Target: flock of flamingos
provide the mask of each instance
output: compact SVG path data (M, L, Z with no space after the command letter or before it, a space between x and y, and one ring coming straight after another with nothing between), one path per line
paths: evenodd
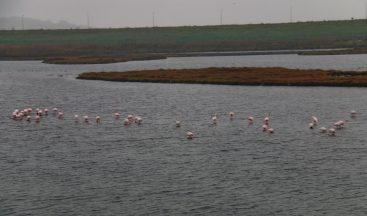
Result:
M43 116L49 116L49 109L40 109L38 108L34 110L31 108L20 109L15 109L11 115L11 119L18 121L24 120L30 122L34 119L35 123L40 123ZM333 126L329 128L323 127L319 128L320 133L324 133L331 136L335 136L337 130L344 128L347 120L340 120L335 122ZM139 116L135 115L128 115L123 122L125 126L133 124L142 124L143 119ZM270 116L269 114L265 116L262 122L262 131L269 133L274 133L274 129L270 127ZM86 123L90 123L90 119L88 115L79 116L75 113L74 118L75 123L83 122ZM310 119L309 128L312 130L316 128L318 124L318 118L313 115ZM57 108L52 108L52 115L53 115L60 119L64 119L64 113ZM186 135L188 139L193 139L195 134L191 131L187 131ZM250 116L247 118L249 126L254 124L254 117ZM218 118L215 114L211 119L213 124L216 125L218 122ZM235 116L235 112L230 112L228 113L230 120L233 120ZM358 113L353 110L349 113L352 118L356 117ZM97 124L101 123L101 118L98 114L95 118L95 121ZM116 120L120 118L120 113L116 112L112 114ZM177 127L181 127L181 122L176 120L175 125ZM31 114L35 114L34 116Z

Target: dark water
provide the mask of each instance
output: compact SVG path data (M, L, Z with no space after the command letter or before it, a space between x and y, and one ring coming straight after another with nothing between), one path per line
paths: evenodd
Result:
M38 62L0 62L0 215L367 215L367 123L366 114L367 88L249 87L239 86L131 83L121 83L94 81L82 81L73 79L79 72L93 70L122 70L148 68L173 67L240 66L275 66L348 69L364 70L366 55L311 58L294 56L262 57L256 56L200 58L178 58L159 61L135 62L120 64L85 66L63 66L45 65ZM56 106L65 111L65 120L59 120L51 115L42 119L41 123L12 121L9 116L14 109L27 107L51 109ZM348 119L347 127L332 137L307 129L311 114L320 118L319 126L329 127L338 119ZM120 111L124 117L131 113L143 116L143 124L124 127L121 119L117 121L113 119L112 112ZM102 124L74 124L73 114L87 114L92 118L99 114L102 118ZM275 130L274 134L262 133L260 120L270 111L271 125ZM215 113L219 114L218 126L212 126L210 117ZM192 140L186 140L186 130L193 130L196 137ZM249 115L255 116L255 124L249 127L246 120ZM356 119L350 119L349 112L353 109L360 113ZM231 122L226 114L231 111L236 112L235 119ZM182 128L175 128L174 120L182 121Z

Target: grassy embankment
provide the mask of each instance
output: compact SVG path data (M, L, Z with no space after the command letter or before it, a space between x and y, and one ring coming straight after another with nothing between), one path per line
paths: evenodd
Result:
M44 63L53 64L98 64L115 63L119 62L138 61L155 60L167 58L167 56L165 55L151 54L150 56L149 54L145 55L141 54L142 55L138 55L134 54L136 55L114 56L79 56L61 57L47 58L43 61Z
M286 69L287 68L207 68L203 69L155 70L120 72L90 72L81 74L76 78L80 79L113 81L128 82L146 82L171 83L223 84L230 85L268 85L291 86L351 86L367 87L367 73L359 72L346 72L336 71L314 70Z
M142 59L137 56L149 57L153 54L162 53L160 57L175 56L184 52L205 52L238 51L273 50L302 49L339 48L352 48L354 53L367 53L367 20L350 20L348 21L307 22L299 23L267 24L243 25L209 26L175 27L135 28L112 29L46 30L6 31L0 31L0 60L22 60L26 59L43 60L52 63L91 63L124 61L137 58Z

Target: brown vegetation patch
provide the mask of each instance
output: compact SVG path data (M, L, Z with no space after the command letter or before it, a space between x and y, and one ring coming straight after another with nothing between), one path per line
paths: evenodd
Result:
M147 70L143 71L115 72L91 72L80 74L77 78L79 79L117 81L126 82L148 82L171 83L190 83L213 84L244 85L270 85L293 86L367 86L367 73L361 72L345 72L337 71L315 70L289 69L276 67L270 68L260 68L246 67L244 68L216 68L194 69Z

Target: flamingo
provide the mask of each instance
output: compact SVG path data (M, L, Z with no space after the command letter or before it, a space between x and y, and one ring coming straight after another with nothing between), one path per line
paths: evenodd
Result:
M181 127L181 122L176 120L175 124L177 128Z
M22 114L24 113L19 113L16 118L16 119L20 121L23 120L24 115Z
M84 120L85 123L89 123L89 117L86 115L83 116Z
M264 118L263 123L263 124L269 126L269 123L270 119L269 114Z
M340 129L344 128L345 124L346 121L340 120L336 122L335 121L334 125L336 129Z
M311 122L315 125L317 125L318 121L318 118L314 116L311 117Z
M17 116L17 113L15 112L13 112L11 116L11 119L16 120Z
M45 110L44 108L44 112L47 117L49 111L48 111L47 107Z
M357 116L357 112L354 110L352 110L350 114L351 117L354 118Z
M254 117L250 116L249 115L248 120L249 125L252 125L254 121Z
M79 117L76 113L74 116L74 119L75 123L79 123Z
M262 128L263 132L266 132L268 129L268 125L264 124L263 123Z
M194 135L192 131L187 131L186 136L187 134L187 139L188 139L190 140L194 138Z
M216 126L217 122L217 115L214 115L212 118L213 124L215 124Z
M327 132L327 128L323 127L322 127L318 130L320 130L320 133L326 133Z
M96 118L96 123L100 123L101 119L99 115L97 115Z
M270 133L274 133L274 129L273 128L269 128L267 131Z
M58 108L54 107L56 108L53 108L53 113L55 116L58 112Z
M124 121L124 125L127 126L131 124L130 120L127 118L125 118Z
M31 116L28 115L26 118L27 122L30 122L31 120Z
M114 113L115 119L119 119L120 117L120 113L116 112Z
M127 116L127 120L128 119L130 123L133 123L135 119L134 116L135 115L131 115L131 114Z
M40 116L36 116L35 119L36 123L39 123L40 121Z
M135 119L135 123L139 125L141 124L143 120L142 121L142 117L138 116L136 116Z
M64 113L63 112L59 112L58 114L58 118L61 119L63 119L64 115Z
M314 122L310 122L312 123L309 123L309 127L311 130L314 129L315 125L316 126Z
M335 136L336 132L337 131L333 128L329 128L328 131L328 135L333 136Z
M38 114L41 118L43 115L43 111L42 110L38 110L37 112L37 116Z
M229 112L230 119L233 120L235 113L233 112Z

